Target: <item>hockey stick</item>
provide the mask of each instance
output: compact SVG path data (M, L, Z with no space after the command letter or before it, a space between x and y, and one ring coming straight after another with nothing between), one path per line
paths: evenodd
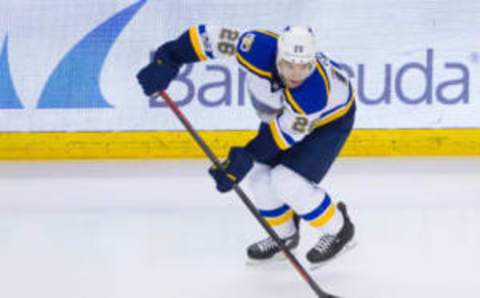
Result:
M277 234L261 216L254 205L239 185L235 183L233 189L256 219L266 231L270 237L272 237L295 269L300 275L309 285L319 298L340 298L338 297L324 292L308 273L296 258L284 244L283 242ZM210 148L203 140L191 124L178 107L177 105L165 91L160 91L150 97L150 105L154 106L157 98L161 96L165 101L169 107L194 139L197 144L216 167L223 170L224 168L220 161Z

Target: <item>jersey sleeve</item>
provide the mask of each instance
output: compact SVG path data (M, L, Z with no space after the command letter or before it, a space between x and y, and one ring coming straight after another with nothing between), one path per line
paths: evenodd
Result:
M268 80L263 79L255 75L248 74L246 80L247 89L253 106L255 110L261 121L265 122L269 122L283 111L283 107L282 90L272 90L272 83Z
M287 150L305 138L311 131L312 124L318 117L318 113L308 114L299 114L288 108L284 108L283 112L268 123L270 131L276 146L281 150Z
M267 123L262 123L255 138L248 143L246 147L247 151L258 161L263 162L268 161L275 157L280 152L287 150L302 140L311 132L313 125L318 117L318 113L304 114L297 113L286 105L284 107L281 113L274 117Z
M229 57L234 57L238 41L241 33L236 29L214 26L209 26L201 24L190 27L180 35L177 39L169 41L160 46L155 53L153 58L162 62L167 61L178 66L187 63L193 63L213 59Z
M272 71L275 67L275 62L277 42L277 35L271 32L262 30L244 31L234 28L220 26L199 24L191 27L175 40L168 43L162 47L164 56L166 56L179 64L234 57L247 71L265 79L273 79Z
M234 57L239 39L242 33L238 29L212 25L207 25L201 24L193 26L188 29L188 35L191 46L199 61L203 61L207 60Z

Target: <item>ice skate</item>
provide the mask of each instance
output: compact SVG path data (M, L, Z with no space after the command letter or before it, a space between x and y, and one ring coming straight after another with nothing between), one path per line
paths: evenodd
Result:
M281 250L280 246L270 237L266 238L249 246L247 250L247 264L252 265L262 264L269 263L286 259L284 255ZM298 246L299 242L299 233L298 230L295 234L289 237L282 240L286 247L292 251Z
M344 222L342 227L338 234L325 234L321 236L319 240L312 249L309 250L306 256L307 260L311 263L311 269L316 269L356 246L354 239L353 241L355 230L354 226L351 221L347 212L345 204L343 202L339 202L336 207L341 213L344 219Z

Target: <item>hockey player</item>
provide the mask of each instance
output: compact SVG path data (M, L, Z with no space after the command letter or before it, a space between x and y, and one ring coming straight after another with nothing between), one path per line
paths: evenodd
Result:
M316 53L315 36L310 28L298 27L288 27L279 35L268 31L254 30L241 33L236 30L212 26L201 25L190 28L175 40L167 42L158 48L151 63L141 70L137 76L145 94L149 96L158 91L166 89L178 73L182 64L226 57L235 57L241 66L247 70L247 86L253 105L262 121L257 134L245 147L232 147L224 164L226 173L213 167L209 170L220 192L227 192L246 177L250 184L256 206L262 216L278 234L288 248L293 249L299 245L299 231L295 219L299 217L318 230L319 240L307 253L307 260L314 264L320 264L334 257L351 243L354 235L354 226L349 217L344 203L335 204L329 195L319 185L342 148L353 127L355 108L354 91L350 82L340 66L320 53ZM270 260L280 253L280 248L273 239L268 238L248 246L247 256L253 260Z

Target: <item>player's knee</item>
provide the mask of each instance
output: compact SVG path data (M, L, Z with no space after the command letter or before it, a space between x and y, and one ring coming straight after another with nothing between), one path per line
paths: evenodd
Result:
M270 181L270 172L271 168L263 164L255 163L253 168L251 170L246 179L248 184L248 187L253 193L256 201L268 196L271 196Z
M309 197L313 190L313 184L303 177L292 170L280 164L271 171L271 181L272 189L278 197L287 202L290 200L297 200L300 198L305 198Z

